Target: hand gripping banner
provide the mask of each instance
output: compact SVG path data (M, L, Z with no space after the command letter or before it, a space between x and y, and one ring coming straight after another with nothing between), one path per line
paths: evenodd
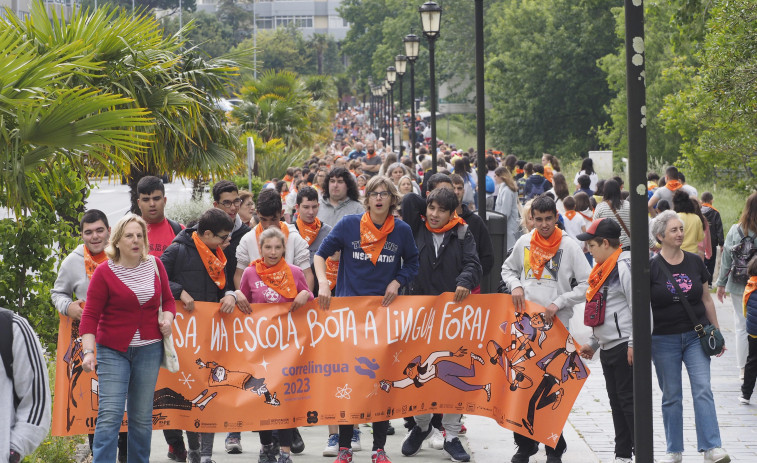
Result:
M330 311L319 310L317 300L291 313L288 304L254 304L252 315L219 313L219 304L196 302L193 312L187 312L178 300L173 333L181 368L175 375L161 369L154 399L153 423L155 429L181 429L204 432L259 430L313 425L363 423L428 413L463 413L490 417L506 428L554 446L589 371L577 353L579 347L558 320L553 326L544 322L544 308L528 302L526 312L516 313L509 294L471 295L460 304L449 293L438 296L400 296L388 307L380 307L382 297L332 298ZM58 346L53 427L53 435L73 435L93 432L97 415L99 381L95 374L82 372L78 323L61 316Z

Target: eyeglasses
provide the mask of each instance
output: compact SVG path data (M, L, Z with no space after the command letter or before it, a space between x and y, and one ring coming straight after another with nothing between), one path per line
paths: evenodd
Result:
M232 205L238 207L241 205L242 201L240 198L238 198L232 201L228 200L223 201L219 203L222 207L227 208L231 207Z
M224 241L228 240L231 236L230 232L229 234L223 235L213 234L217 237L221 239Z
M391 192L385 191L378 192L374 191L369 193L369 196L374 199L378 197L378 198L385 199L389 197Z

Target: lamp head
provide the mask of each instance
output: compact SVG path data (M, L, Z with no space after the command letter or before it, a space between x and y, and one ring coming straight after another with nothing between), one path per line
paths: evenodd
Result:
M386 70L386 78L389 84L392 85L396 82L397 72L396 68L393 66L389 66Z
M405 48L405 53L406 57L409 62L414 63L417 59L419 54L420 38L416 35L411 33L404 37L403 41Z
M397 75L401 78L405 73L406 72L407 58L405 55L397 55L395 58L395 66Z
M418 8L421 17L424 35L430 40L434 40L439 37L440 29L440 25L442 9L436 2L428 1Z

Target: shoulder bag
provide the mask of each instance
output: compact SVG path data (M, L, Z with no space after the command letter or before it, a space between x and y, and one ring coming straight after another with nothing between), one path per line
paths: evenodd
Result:
M167 369L170 373L175 373L179 371L179 365L178 356L174 345L172 333L167 336L163 336L164 351L160 367ZM162 282L156 260L158 258L151 256L156 274L159 282L159 287L161 290L161 299L159 308L158 319L160 323L164 317L162 307L163 300L162 289Z
M607 203L610 207L613 212L619 223L622 227L629 239L630 239L631 235L630 231L620 216L615 208L610 201L607 201Z
M662 256L658 254L657 258L661 260L660 264L663 272L668 281L670 281L675 290L689 317L694 325L694 329L699 339L705 353L709 356L717 355L722 352L725 342L720 330L710 323L704 326L699 322L688 300L668 268Z

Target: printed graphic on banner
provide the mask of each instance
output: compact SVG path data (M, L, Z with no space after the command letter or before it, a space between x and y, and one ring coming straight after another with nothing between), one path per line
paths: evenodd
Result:
M197 302L191 314L178 302L173 334L181 368L175 375L161 369L154 398L153 424L155 429L185 429L209 432L278 429L306 425L363 423L428 413L464 413L493 417L500 425L553 446L589 373L579 356L578 347L558 320L554 326L545 322L543 308L528 302L526 312L516 313L509 294L471 295L460 304L452 302L453 294L438 296L402 296L388 307L380 307L382 297L333 298L329 312L318 309L316 300L292 313L288 311L289 304L254 304L252 315L219 313L219 304ZM83 372L78 323L61 316L53 425L53 435L73 435L93 432L97 415L99 387L97 375Z

